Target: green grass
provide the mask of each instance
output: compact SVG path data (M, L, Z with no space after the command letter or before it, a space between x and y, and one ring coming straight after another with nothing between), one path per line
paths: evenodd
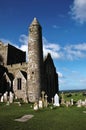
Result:
M20 108L18 105L12 104L10 106L6 106L5 102L4 104L0 103L0 130L86 130L86 113L83 113L83 111L86 111L86 109L85 107L77 108L76 106L68 107L62 107L51 109L50 108L50 107L42 109L43 110L34 111L30 106L32 105L28 104L22 104L22 105ZM18 118L24 115L25 114L33 114L34 116L34 117L26 122L19 122L13 120L17 118Z
M83 96L83 92L72 92L70 93L64 93L64 100L66 101L70 101L72 99L77 102L77 101L81 99L82 100L84 101L86 97L86 96ZM61 92L60 95L61 97Z

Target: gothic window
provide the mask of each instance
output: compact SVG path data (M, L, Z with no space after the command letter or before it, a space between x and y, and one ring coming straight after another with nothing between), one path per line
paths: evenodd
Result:
M20 90L21 90L21 78L18 78L17 81L17 89Z

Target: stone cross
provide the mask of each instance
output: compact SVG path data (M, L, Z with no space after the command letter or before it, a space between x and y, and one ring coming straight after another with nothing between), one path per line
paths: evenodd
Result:
M65 104L64 97L64 95L62 91L61 98L61 104Z
M45 95L44 106L47 107L48 106L47 97L49 96Z
M42 100L44 104L44 96L45 92L43 91L41 92L42 96Z

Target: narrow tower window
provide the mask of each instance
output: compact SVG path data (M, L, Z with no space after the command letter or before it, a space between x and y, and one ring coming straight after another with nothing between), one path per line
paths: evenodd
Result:
M34 74L34 72L31 73Z
M17 89L20 90L21 90L21 78L18 78L17 81Z

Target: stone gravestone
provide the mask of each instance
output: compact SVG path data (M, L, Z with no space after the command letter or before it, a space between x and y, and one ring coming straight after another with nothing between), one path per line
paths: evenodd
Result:
M42 96L42 101L44 105L44 98L45 92L43 91L41 92Z
M66 105L65 103L66 107L69 107L71 105L70 101L66 101Z
M44 106L45 107L49 106L48 105L48 101L47 100L48 96L46 95L45 94Z
M8 98L8 92L6 91L3 96L4 97L4 101L7 102Z
M43 108L43 103L41 97L40 97L38 105L39 105L39 108Z
M24 98L24 102L27 103L28 103L27 95L25 94Z
M71 99L71 107L73 104L73 99Z
M85 101L82 101L81 104L83 106L85 106Z
M9 99L9 103L13 103L13 100L14 96L12 92L10 92Z
M85 107L86 105L86 98L85 100Z
M81 107L81 104L82 100L80 100L82 99L78 100L77 105L77 107Z
M4 102L4 98L5 97L1 96L1 102Z
M59 98L58 94L55 94L54 99L54 106L60 106L59 102Z
M34 110L37 111L38 109L38 105L36 101L34 104Z
M65 104L64 95L62 91L61 98L61 104L64 105Z

